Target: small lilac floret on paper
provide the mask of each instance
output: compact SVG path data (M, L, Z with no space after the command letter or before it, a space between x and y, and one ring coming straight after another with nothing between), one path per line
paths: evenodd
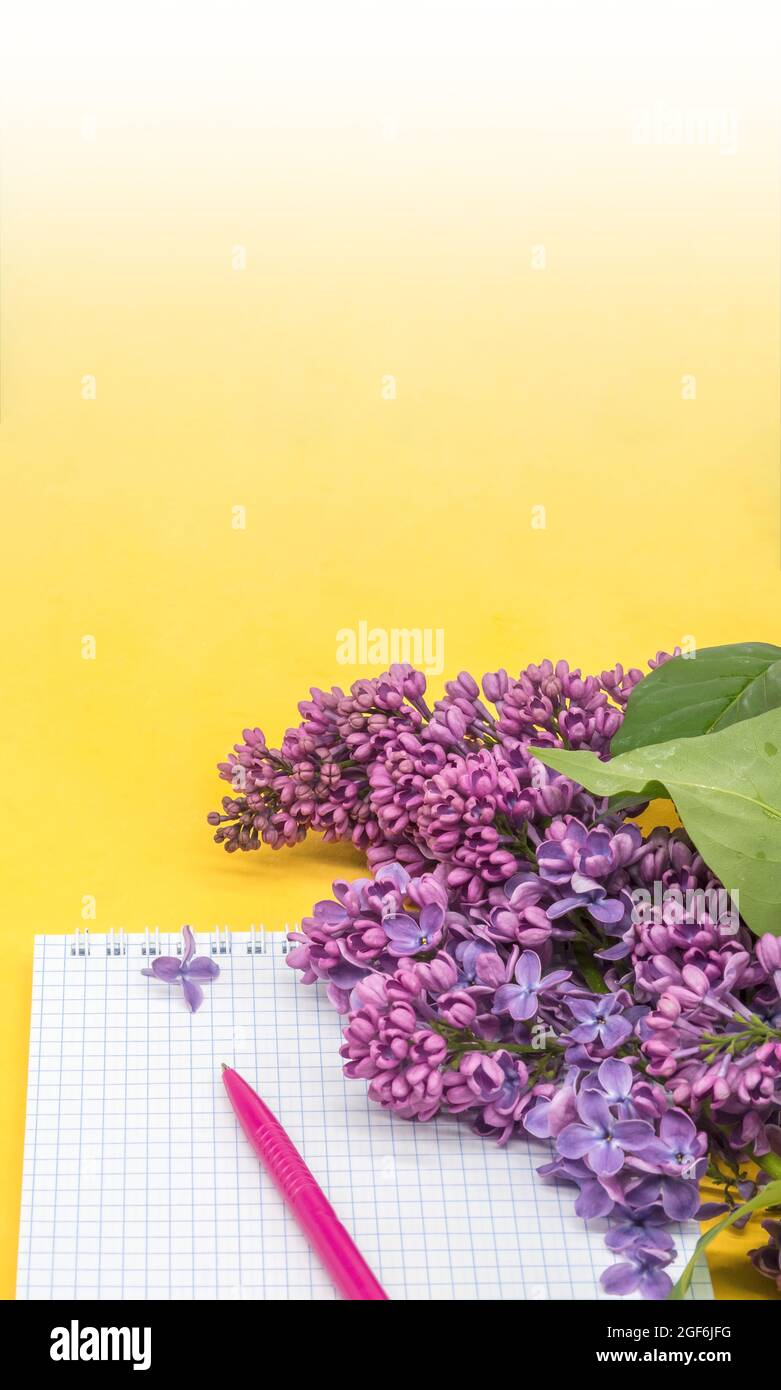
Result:
M217 978L220 972L219 965L208 956L194 956L195 946L195 936L190 926L185 925L182 929L184 947L182 957L170 956L161 956L155 959L150 967L142 969L142 974L168 984L181 983L184 1000L190 1012L195 1013L202 1004L204 997L201 985Z

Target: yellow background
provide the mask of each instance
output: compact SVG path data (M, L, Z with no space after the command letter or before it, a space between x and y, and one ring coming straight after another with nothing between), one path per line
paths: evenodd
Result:
M766 88L710 69L692 83L692 55L662 79L637 67L572 85L551 57L542 75L523 46L514 65L497 50L473 83L421 60L405 82L362 68L313 90L292 61L284 83L271 63L256 85L248 67L162 100L163 83L115 91L109 73L38 100L18 85L6 106L2 200L3 740L3 906L0 1023L0 1295L14 1291L33 933L78 928L83 895L96 896L96 929L294 923L339 875L360 869L357 853L311 842L290 853L224 856L204 821L224 790L213 769L246 724L260 724L275 743L310 684L346 683L368 672L336 665L336 630L350 626L444 628L446 673L563 656L589 670L635 663L689 635L699 646L746 639L780 640L777 130ZM636 144L634 112L657 104L738 112L740 149L727 155L715 145ZM757 1237L724 1237L712 1264L722 1296L773 1296L739 1253ZM696 376L696 400L682 399L683 375ZM532 529L532 507L546 507L546 529ZM84 376L95 375L97 399L82 399ZM82 659L83 636L95 637L96 660ZM246 270L232 268L235 246L246 247ZM246 508L246 530L232 527L235 506ZM543 245L548 265L533 269L533 247ZM396 399L381 394L386 375L396 378Z

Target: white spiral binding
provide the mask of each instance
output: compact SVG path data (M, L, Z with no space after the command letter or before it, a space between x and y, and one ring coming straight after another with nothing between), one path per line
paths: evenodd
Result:
M220 928L219 926L215 928L216 934L216 945L211 945L211 953L218 955L228 955L232 954L232 935L231 928L227 925Z
M141 955L149 957L156 957L161 954L160 937L160 930L158 925L152 928L146 926L144 929L144 940L141 946ZM155 933L152 938L151 932Z
M102 945L107 957L127 956L128 948L127 936L123 928L116 929L112 927L105 935L96 937L97 942ZM93 941L88 928L76 928L73 934L70 946L70 954L75 957L88 958L93 955ZM142 953L153 955L157 952L154 947L148 950L142 945Z
M246 947L246 951L248 955L266 954L267 949L266 938L266 929L264 923L258 927L253 922L249 928L249 939Z
M284 933L269 932L264 924L250 924L246 952L250 955L265 955L273 951L278 940L280 953L286 956L292 947L287 938L288 932L299 930L299 923L295 922L291 928L289 923L285 923ZM164 933L162 941L160 927L144 927L140 951L142 957L152 958L171 953L181 956L183 951L181 934L172 942L172 933ZM230 956L233 951L233 934L230 927L216 925L208 935L208 948L210 956ZM111 927L103 938L106 957L125 957L128 953L128 938L124 928ZM75 928L70 945L70 956L88 958L92 955L92 939L88 928Z

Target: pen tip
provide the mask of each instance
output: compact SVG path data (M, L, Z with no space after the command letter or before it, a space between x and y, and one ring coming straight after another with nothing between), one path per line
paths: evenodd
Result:
M228 1065L222 1061L221 1065L221 1069L223 1072L228 1069Z

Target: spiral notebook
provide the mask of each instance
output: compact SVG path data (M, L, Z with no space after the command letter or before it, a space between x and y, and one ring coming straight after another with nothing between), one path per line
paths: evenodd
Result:
M23 1299L332 1299L334 1290L241 1134L220 1082L220 1061L234 1064L259 1090L288 1130L392 1299L580 1299L601 1297L597 1276L613 1260L603 1245L604 1222L586 1228L572 1211L574 1190L547 1184L533 1171L546 1157L544 1145L515 1142L503 1149L472 1134L467 1123L448 1118L420 1125L400 1120L368 1101L364 1083L344 1080L339 1055L340 1023L327 1001L286 968L284 938L255 929L198 935L198 953L211 952L222 969L196 1015L186 1011L180 989L151 981L140 972L154 954L175 954L181 938L154 932L39 936L35 944L27 1114L17 1293ZM691 1253L699 1232L694 1222L678 1232L678 1271ZM694 1297L713 1297L706 1267L701 1263L694 1280Z

